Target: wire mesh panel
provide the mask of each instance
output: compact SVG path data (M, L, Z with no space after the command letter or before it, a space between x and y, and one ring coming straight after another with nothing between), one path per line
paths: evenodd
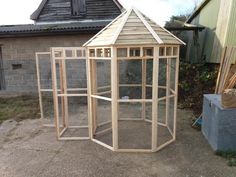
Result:
M67 98L68 108L68 119L65 127L67 127L67 128L63 134L61 135L62 139L64 136L64 138L69 137L67 138L76 137L89 137L88 126L88 112L87 101L85 97L78 97L72 96ZM61 114L60 119L62 122L63 120L63 118ZM59 110L63 110L63 107L62 109Z
M110 70L111 64L110 66L110 61L106 60L93 60L92 63L94 63L93 68L92 75L94 75L92 82L92 94L93 100L92 98L93 116L93 122L94 134L93 138L111 147L112 147L112 131L111 110L111 81Z
M173 57L175 58L171 58L171 62L170 77L170 91L172 95L176 95L174 97L170 98L170 116L173 116L173 122L169 122L169 127L173 134L173 137L176 138L176 126L177 112L178 96L177 98L178 92L178 78L179 70L178 72L179 66L179 61L178 57ZM174 47L173 50L173 55L179 55L179 49L176 48L178 47Z
M142 103L120 103L119 105L119 109L118 130L118 141L119 149L151 149L151 122L143 120L142 117L142 111L146 111L142 109Z
M157 117L158 122L157 133L157 150L159 150L163 148L175 140L176 109L177 99L177 67L178 67L176 63L177 62L177 58L178 52L176 51L176 47L172 46L167 46L163 47L159 47L159 61L158 84L158 99L157 108L158 112Z
M91 84L91 108L92 112L91 116L92 136L92 140L110 149L113 149L112 128L112 120L111 111L112 113L111 104L111 59L110 61L111 53L111 48L94 48L89 50L89 57L88 57L90 65L89 64L91 73L89 80Z
M47 52L43 53L36 53L37 65L37 67L39 75L40 89L52 89L52 80L51 65L50 52Z
M153 47L132 47L128 48L122 47L124 48L118 48L117 52L118 54L118 59L117 63L118 67L118 94L119 92L118 100L119 104L118 105L118 151L151 151L152 147L152 113L151 109L152 95L152 83L153 51Z
M146 98L148 99L152 99L152 90L153 74L153 59L147 59L146 62L146 89L145 87L146 93Z
M49 92L41 92L41 100L42 104L41 113L42 122L45 127L45 125L50 126L54 126L54 113L53 109L54 111L53 104L53 92L51 91L47 91Z
M122 102L120 102L118 108L120 109L118 111L119 117L118 121L119 120L142 120L142 103L135 102L131 103L127 102L128 103Z
M142 61L138 60L120 60L118 61L119 75L119 98L122 99L141 99L142 97L142 86L141 82L142 78Z
M112 147L112 129L111 110L111 102L105 100L93 98L93 102L96 102L97 103L93 110L94 110L94 116L97 116L93 119L94 121L94 134L93 138L111 147Z
M166 100L163 100L158 102L158 119L157 136L157 145L158 147L164 144L170 140L173 139L173 138L169 131L167 126L166 121L167 116L166 111L168 108L166 102ZM168 120L170 120L169 118Z
M37 52L36 55L36 63L37 77L38 87L39 101L40 109L42 124L45 126L54 126L54 122L53 105L53 97L52 82L51 63L51 59L50 52Z
M69 88L69 90L67 89L69 93L86 93L87 91L87 84L86 67L86 62L85 58L84 60L69 59L71 60L65 60L66 74L67 84L67 88Z
M54 114L56 127L57 131L57 135L58 139L63 140L76 140L89 139L88 114L88 109L87 102L88 98L87 79L87 74L86 55L85 48L51 48L52 64L52 70L54 102Z

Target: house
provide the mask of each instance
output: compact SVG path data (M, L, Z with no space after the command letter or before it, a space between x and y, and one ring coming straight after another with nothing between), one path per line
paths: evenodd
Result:
M71 47L75 46L78 47L82 45L116 17L121 14L123 8L117 0L42 0L42 1L37 10L31 15L31 19L35 22L34 24L16 25L10 25L0 26L0 90L3 90L17 92L37 92L37 83L35 61L35 52L48 52L50 47Z
M205 29L200 32L187 32L188 39L187 44L187 48L186 61L194 63L199 63L203 62L212 63L220 63L221 54L222 50L225 46L232 46L236 45L236 0L204 0L200 6L196 9L186 22L186 26L196 26L205 27Z

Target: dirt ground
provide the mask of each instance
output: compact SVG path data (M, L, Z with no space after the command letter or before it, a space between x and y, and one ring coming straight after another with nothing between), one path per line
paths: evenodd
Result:
M226 160L220 157L216 156L200 132L191 128L190 125L192 115L192 111L182 110L178 110L177 141L164 149L156 153L115 153L101 146L90 141L57 141L55 135L55 129L43 127L39 119L31 120L25 120L18 122L11 120L7 120L0 125L0 177L91 177L115 177L119 176L124 177L236 177L236 168L227 166Z

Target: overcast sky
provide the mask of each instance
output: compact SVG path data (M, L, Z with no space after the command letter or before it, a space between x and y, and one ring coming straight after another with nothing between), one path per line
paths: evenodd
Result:
M124 7L127 8L134 6L139 9L148 16L154 20L158 23L162 25L164 25L167 20L173 15L182 14L186 14L192 11L196 2L198 3L202 0L119 0ZM33 23L34 22L29 19L30 16L33 12L38 6L40 4L41 0L0 0L0 25L17 24Z

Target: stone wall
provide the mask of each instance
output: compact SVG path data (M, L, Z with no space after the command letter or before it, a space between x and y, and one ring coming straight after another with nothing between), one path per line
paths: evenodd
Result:
M66 35L56 36L34 37L12 38L8 38L0 39L0 45L2 45L2 51L3 65L5 77L5 86L7 91L20 92L37 92L37 80L36 71L35 52L49 52L50 47L81 47L87 40L91 38L94 34L89 35ZM42 68L44 75L47 78L50 73L49 69L51 68L47 65L45 65L45 69L43 66ZM45 85L51 82L50 78L45 80Z

